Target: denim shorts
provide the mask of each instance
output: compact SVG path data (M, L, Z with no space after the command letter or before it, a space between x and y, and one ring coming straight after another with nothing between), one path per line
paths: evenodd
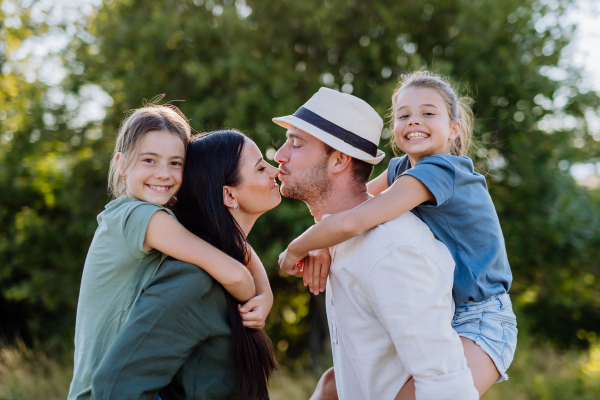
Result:
M517 335L516 317L512 309L512 305L508 293L494 296L482 302L466 302L456 307L452 322L452 326L459 335L475 342L491 358L500 374L500 378L496 382L501 382L508 379L506 372L513 359L516 347Z

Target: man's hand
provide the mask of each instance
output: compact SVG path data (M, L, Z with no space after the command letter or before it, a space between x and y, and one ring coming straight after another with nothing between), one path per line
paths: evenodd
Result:
M257 295L243 305L238 305L238 307L244 326L248 328L257 329L262 329L265 325L265 321L271 309L273 303L272 298L262 295Z
M319 250L311 251L304 260L303 275L304 285L309 286L310 292L316 295L325 290L328 275L330 270L331 258L329 251L329 249L321 249Z
M289 248L280 254L278 262L281 270L290 275L295 275L299 274L302 269L304 262L304 258L309 254L297 255L292 253Z

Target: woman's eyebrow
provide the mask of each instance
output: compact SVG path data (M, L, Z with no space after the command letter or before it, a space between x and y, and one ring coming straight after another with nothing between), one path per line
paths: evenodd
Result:
M259 158L259 159L256 163L254 167L256 167L263 159L263 157Z

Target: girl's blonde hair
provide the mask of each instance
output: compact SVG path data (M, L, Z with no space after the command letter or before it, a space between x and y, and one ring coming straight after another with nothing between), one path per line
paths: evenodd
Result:
M125 180L121 178L121 172L129 167L136 156L140 140L148 131L162 130L170 132L181 140L186 149L191 137L191 128L187 119L177 107L169 104L161 105L152 102L161 99L157 98L152 100L142 108L130 111L122 123L118 132L115 148L110 166L108 181L108 191L115 198L123 197L126 192L126 185ZM121 153L121 167L117 167L116 158L117 153Z
M436 89L445 101L451 122L460 122L461 128L458 136L452 141L450 153L455 156L467 156L473 144L473 128L474 118L471 106L473 100L468 96L458 97L448 80L443 77L428 71L419 71L403 75L392 96L392 107L389 114L392 133L395 121L396 100L401 91L411 87L419 87ZM391 140L394 150L399 150L393 134Z

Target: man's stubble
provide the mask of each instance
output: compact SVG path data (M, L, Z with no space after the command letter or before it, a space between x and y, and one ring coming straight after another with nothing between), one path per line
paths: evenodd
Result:
M321 160L308 170L303 172L297 171L290 173L283 167L283 171L287 176L286 183L282 187L281 192L283 196L295 198L305 202L310 207L324 201L331 190L331 180L327 173L327 168L329 160L329 155L325 155Z

